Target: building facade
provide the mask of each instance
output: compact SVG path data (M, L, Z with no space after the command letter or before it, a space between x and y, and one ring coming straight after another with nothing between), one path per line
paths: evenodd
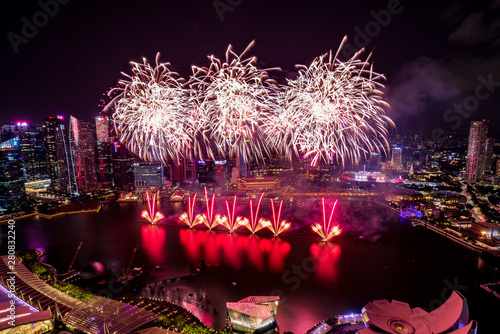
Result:
M0 212L9 212L17 210L21 208L25 205L27 200L24 185L26 181L25 173L20 148L20 137L15 137L1 143L0 144Z
M97 179L99 188L104 188L112 185L113 174L112 147L110 137L110 122L109 117L105 116L95 116L96 138L96 161Z
M164 179L164 171L163 164L159 163L148 163L145 162L141 163L133 163L134 177L134 186L136 190L145 190L152 187L162 188L162 186Z
M488 127L488 121L485 120L481 121L475 121L471 123L469 135L467 155L466 176L467 182L473 184L480 180L484 172L486 146L486 142Z
M75 193L83 193L92 191L97 189L97 179L95 155L95 131L93 122L81 121L72 116L71 116L69 129L70 137L71 167L75 182Z

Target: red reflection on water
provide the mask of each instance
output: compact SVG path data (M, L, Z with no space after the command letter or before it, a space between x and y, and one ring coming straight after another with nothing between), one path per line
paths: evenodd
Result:
M245 261L258 270L263 272L267 268L272 271L279 272L284 270L285 261L290 251L290 244L280 239L267 239L252 235L241 235L220 233L213 231L185 229L181 229L179 239L190 261L198 263L205 257L207 264L216 266L223 264L238 270L244 265Z
M153 225L149 225L145 226L142 226L141 230L142 242L143 247L144 246L145 250L149 257L156 259L160 257L162 253L162 249L165 239L165 230L161 227Z
M333 281L337 276L338 272L337 263L340 256L341 250L340 245L325 243L319 244L312 244L310 248L310 252L312 257L317 261L317 267L315 273L316 276L322 280L327 281Z
M285 261L290 251L291 247L289 243L278 239L273 239L271 247L269 254L268 269L274 272L283 272L285 269Z

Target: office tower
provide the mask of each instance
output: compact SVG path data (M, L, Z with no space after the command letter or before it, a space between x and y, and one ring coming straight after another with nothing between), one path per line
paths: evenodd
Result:
M97 180L100 188L110 187L113 178L112 153L112 147L109 133L110 131L110 122L109 117L105 116L95 116L96 136L96 156Z
M58 116L56 117L49 117L44 119L45 131L45 148L47 165L48 175L51 180L51 188L55 190L60 190L60 183L59 179L60 177L59 164L57 160L57 130L63 123L63 116Z
M112 154L113 172L113 186L122 189L129 190L133 182L133 169L134 157L128 150L124 144L122 144L115 139L113 142Z
M17 210L26 204L26 195L24 185L26 181L20 148L20 137L15 137L0 143L0 212L9 212Z
M164 179L164 171L163 164L159 162L154 162L150 163L146 162L139 163L133 163L134 179L134 184L135 190L145 190L149 188L154 187L162 188L163 183Z
M402 151L401 147L393 147L392 150L392 166L397 169L400 170L402 167Z
M495 176L500 177L500 158L496 160L496 167Z
M75 188L73 192L78 194L92 191L97 189L97 180L95 156L95 130L93 122L81 121L72 116L71 115L69 133L70 136L69 143L71 155L71 167L75 182Z
M477 182L482 177L483 173L483 169L485 157L486 141L488 126L488 121L485 120L481 121L474 121L471 123L469 135L467 155L466 176L466 181L472 184Z
M198 170L197 172L198 180L201 184L209 184L214 183L215 169L215 162L212 160L199 160L197 164Z
M48 174L45 147L45 128L42 126L32 125L25 122L17 122L3 127L1 136L3 141L17 137L19 138L20 149L20 153L23 161L23 165L26 172L26 181L35 181L48 179Z
M492 172L493 158L495 139L491 138L487 138L489 139L486 139L485 148L485 155L483 167L483 174L488 174Z

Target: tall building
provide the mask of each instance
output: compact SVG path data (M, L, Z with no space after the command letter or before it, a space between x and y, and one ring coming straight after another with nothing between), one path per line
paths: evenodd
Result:
M129 190L133 183L133 167L134 159L133 155L129 152L125 145L115 140L114 139L112 149L113 176L113 186L122 189Z
M17 210L26 204L26 195L24 185L26 181L25 174L20 148L20 137L15 137L1 143L0 144L0 212L8 212Z
M3 141L17 137L19 138L20 144L20 153L23 161L23 165L26 172L26 181L33 181L44 180L49 178L48 174L45 147L45 127L41 126L28 124L27 122L18 122L3 127L1 136Z
M110 138L110 122L109 117L105 116L95 116L96 136L96 156L97 180L100 188L109 187L111 184L113 177L112 154L112 150Z
M60 174L59 165L57 157L57 151L58 147L57 140L57 132L60 127L63 123L63 116L58 116L56 117L49 117L44 119L45 131L45 147L48 175L51 180L51 187L55 190L63 190L60 186Z
M481 121L474 121L471 123L469 135L467 155L466 176L466 181L472 184L480 180L484 172L486 144L486 140L488 128L488 121L485 120Z
M393 147L392 150L392 166L398 170L402 168L402 151L401 147Z
M495 139L491 138L487 138L489 139L486 139L485 148L485 155L483 167L483 174L489 174L492 172L493 166L493 155L494 151Z
M69 142L71 155L71 167L75 182L75 188L74 193L83 193L92 191L97 189L97 179L95 155L95 131L93 122L81 121L72 116L70 117L70 126L69 130L70 138Z
M151 163L144 162L140 163L133 163L134 177L134 186L136 190L145 190L151 187L155 187L162 188L163 183L164 179L164 171L163 164L158 162L156 163Z

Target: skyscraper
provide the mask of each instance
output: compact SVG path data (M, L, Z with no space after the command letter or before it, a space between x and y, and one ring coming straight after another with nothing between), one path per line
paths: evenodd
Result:
M92 122L80 121L71 115L70 122L70 128L69 132L70 136L70 141L71 163L72 173L76 182L74 192L81 193L92 191L97 189L97 180L95 154L95 130Z
M483 174L485 162L486 140L488 128L488 120L483 120L481 121L474 121L471 123L469 135L467 155L466 178L467 182L472 184L480 180Z
M487 138L489 139L486 139L485 148L485 155L483 167L483 174L488 174L492 172L493 166L493 155L494 151L495 139L491 138Z
M24 167L22 162L22 158L20 150L20 137L15 137L1 143L0 144L0 212L10 211L14 211L21 208L26 202L26 195L24 185L26 181Z
M45 131L45 147L48 175L52 182L51 187L56 190L65 190L60 188L60 176L59 165L57 157L57 136L56 134L58 130L63 123L63 116L58 116L56 117L49 117L44 119Z
M97 179L100 188L105 187L111 186L113 170L112 165L111 144L109 132L110 130L109 117L105 116L95 116L96 136L96 147Z
M113 142L112 156L113 170L113 185L118 188L128 190L133 183L133 167L134 159L133 155L129 152L126 146L115 140Z
M398 170L400 170L402 167L402 151L401 147L393 147L392 150L392 166Z
M26 181L34 181L48 179L48 174L45 147L45 127L29 124L26 122L19 122L7 125L2 128L2 142L15 137L19 137L20 153L23 161L23 165L26 173Z

